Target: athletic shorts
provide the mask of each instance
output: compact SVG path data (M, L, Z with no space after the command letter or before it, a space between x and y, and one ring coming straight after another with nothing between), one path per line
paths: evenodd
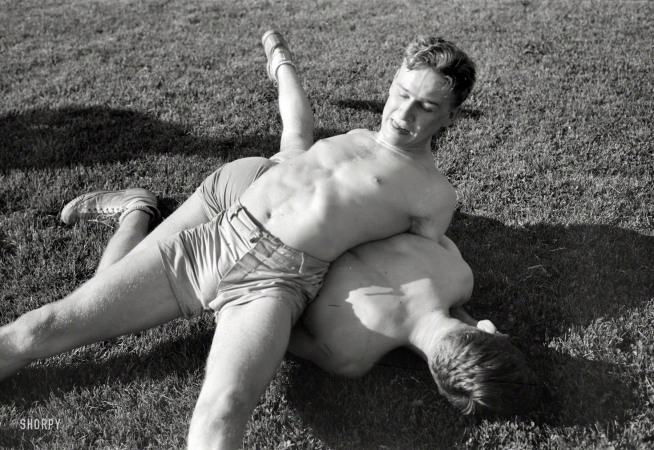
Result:
M224 308L244 304L262 298L275 298L289 307L294 324L308 303L315 298L329 266L328 262L323 261L283 244L279 239L257 226L237 200L232 207L221 212L209 222L188 230L182 231L158 243L167 276L184 316L191 318L198 315L204 310L212 310L217 314Z
M219 214L220 212L229 208L236 203L248 187L265 172L277 164L269 159L261 157L250 157L233 161L222 166L206 178L198 188L195 193L200 199L207 217L211 219Z

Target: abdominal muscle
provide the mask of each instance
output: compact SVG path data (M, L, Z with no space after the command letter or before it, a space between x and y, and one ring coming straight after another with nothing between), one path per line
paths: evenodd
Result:
M272 168L251 186L241 197L241 203L261 226L290 246L322 260L332 261L348 249L364 242L384 238L408 230L411 223L403 187L398 181L407 170L399 166L399 162L392 162L371 152L346 152L328 145L317 145L308 152Z

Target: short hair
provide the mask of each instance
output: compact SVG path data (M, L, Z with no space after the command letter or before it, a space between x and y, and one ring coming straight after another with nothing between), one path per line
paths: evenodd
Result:
M448 88L454 95L453 108L457 107L465 101L472 90L476 80L476 70L475 65L468 55L454 44L441 37L433 37L419 36L406 47L404 57L404 65L410 70L428 67L434 70L448 82Z
M469 414L486 411L491 411L503 414L520 414L534 407L541 392L541 386L533 372L526 365L522 353L510 343L508 338L491 334L481 330L464 329L453 331L444 337L432 350L429 367L438 387L439 392L464 414Z

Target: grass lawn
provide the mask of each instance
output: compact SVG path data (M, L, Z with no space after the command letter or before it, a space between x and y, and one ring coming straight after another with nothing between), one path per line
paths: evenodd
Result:
M478 62L479 82L459 121L434 140L435 162L457 188L460 205L449 232L475 273L475 288L469 309L476 317L491 319L522 350L547 389L540 407L527 417L461 416L438 395L425 363L404 350L393 353L368 375L356 381L333 376L290 356L252 415L244 441L245 448L358 449L509 448L651 448L654 444L654 83L654 2L621 0L455 0L447 2L421 0L203 1L0 0L0 323L5 324L29 310L61 297L92 276L113 227L95 222L66 227L56 217L64 203L88 190L141 186L156 192L167 215L191 194L204 177L225 162L246 156L271 156L277 149L280 131L275 88L267 79L260 36L272 26L286 33L316 115L317 139L354 129L378 127L385 96L405 44L417 34L441 34L457 42ZM0 448L183 448L214 326L209 316L101 343L34 364L0 384ZM59 428L26 430L27 420L58 419Z

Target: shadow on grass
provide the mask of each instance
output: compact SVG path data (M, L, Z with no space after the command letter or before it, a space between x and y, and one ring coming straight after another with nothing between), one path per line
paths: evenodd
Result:
M517 228L509 227L498 221L457 212L448 234L458 246L475 275L475 288L470 305L471 309L480 316L488 317L512 334L526 337L532 342L542 342L553 336L562 335L571 325L583 327L598 318L614 317L625 308L637 307L654 296L654 280L651 275L654 264L654 237L611 226L578 224L566 226L539 224Z
M290 386L285 393L291 407L296 410L317 436L330 448L404 448L429 449L438 441L438 448L450 448L461 444L467 429L484 421L502 424L508 418L495 414L463 415L438 394L436 386L424 362L407 350L394 352L362 379L347 379L331 375L304 361L296 360L290 372ZM523 418L538 425L565 426L600 424L611 427L621 420L638 402L630 387L619 375L621 369L618 365L571 357L554 352L548 352L546 367L534 367L540 378L546 382L541 406Z
M549 349L545 349L535 368L546 387L543 405L533 416L537 423L555 426L563 425L567 426L600 424L611 430L616 423L621 423L627 417L627 413L640 405L640 400L635 393L634 386L629 380L628 369L617 364L576 357Z
M642 309L654 296L654 280L651 275L654 264L654 237L611 226L577 224L565 226L538 224L519 228L509 227L496 220L456 213L449 236L456 242L475 275L475 287L469 308L475 317L492 319L499 329L510 334L512 341L524 354L548 389L550 395L536 415L536 422L562 425L604 423L611 429L614 420L619 420L640 401L634 397L633 384L637 384L637 369L610 362L612 354L628 351L630 346L625 337L626 330L617 330L624 340L604 339L596 321L610 321L633 309ZM560 339L562 347L573 354L587 352L587 357L572 357L550 347L553 338ZM579 343L566 337L572 329L588 341Z
M191 330L186 337L174 336L157 343L144 351L121 350L122 338L98 343L78 351L80 356L75 355L75 363L43 366L29 366L23 369L15 376L1 382L0 403L11 402L25 409L36 403L43 403L54 397L65 398L67 394L77 389L104 384L128 384L138 380L160 380L172 373L179 375L188 375L204 369L206 359L213 336L213 327L205 316L202 320L196 320L191 323ZM134 336L126 346L140 346L144 332ZM119 356L102 357L107 350L120 352Z
M0 166L3 170L16 169L65 167L74 164L90 165L118 161L124 161L152 153L190 153L211 151L215 154L227 153L227 148L235 143L227 141L211 146L209 142L197 139L189 134L188 130L178 125L166 123L148 115L128 110L112 109L104 107L78 107L72 106L60 109L40 109L18 114L11 113L0 118Z
M59 109L41 109L20 113L11 113L0 117L0 172L13 169L50 168L64 167L76 164L89 165L131 160L150 154L190 154L202 156L220 156L226 160L233 159L233 153L239 156L270 156L278 151L280 137L276 135L255 134L222 139L197 137L183 125L163 121L155 117L135 111L100 107L80 107L72 106ZM342 132L335 130L315 130L318 137L330 136Z

